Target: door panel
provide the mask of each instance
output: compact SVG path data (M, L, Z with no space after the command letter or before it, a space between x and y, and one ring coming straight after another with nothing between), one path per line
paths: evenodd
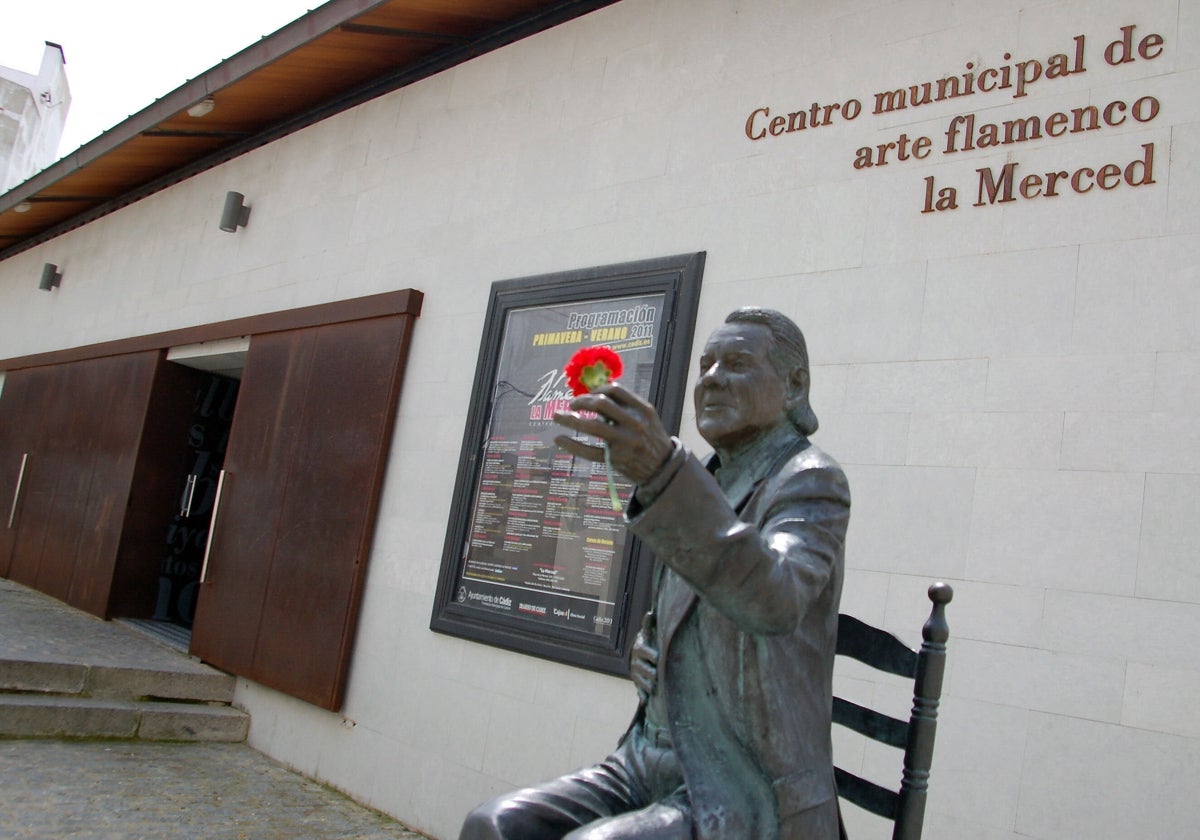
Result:
M68 413L71 430L66 437L84 442L72 466L81 473L90 466L90 483L86 498L68 602L94 615L109 619L108 609L121 534L133 491L133 475L144 429L147 409L159 366L165 364L161 352L150 352L96 359L80 364L73 385L75 407Z
M145 352L25 370L9 373L0 407L0 458L7 476L23 451L28 453L19 507L13 525L6 535L9 577L104 618L116 549L130 491L130 483L158 353Z
M392 425L395 396L393 390L400 339L399 318L326 326L317 331L315 352L287 496L281 519L255 658L255 672L266 684L291 686L291 692L318 705L330 706L332 694L340 694L342 673L349 649L362 574L370 547L369 538Z
M293 464L304 389L312 364L313 331L301 330L253 337L248 353L225 460L225 479L212 526L208 565L201 587L190 652L217 666L237 674L250 675L278 527L285 498L283 491Z

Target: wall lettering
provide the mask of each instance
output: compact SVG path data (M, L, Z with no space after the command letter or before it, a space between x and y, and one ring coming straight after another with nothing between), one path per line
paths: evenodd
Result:
M1063 51L1045 57L1018 59L1006 51L999 66L983 67L970 60L959 74L826 104L816 102L800 110L755 108L746 119L743 132L750 141L760 142L859 118L867 101L872 115L890 114L935 103L1004 92L1014 101L1028 96L1033 87L1088 71L1089 51L1087 34L1075 35ZM991 120L972 110L951 117L940 137L901 132L894 140L855 149L850 160L853 169L861 170L930 159L935 153L944 156L997 149L1035 141L1075 136L1131 124L1149 124L1161 114L1163 105L1153 94L1128 99L1115 99L1103 104L1085 104L1048 113L1034 113L1008 120ZM933 175L923 179L922 214L1036 199L1154 185L1155 143L1143 143L1131 148L1127 160L1099 162L1093 165L1031 173L1012 160L1001 167L976 169L976 180L964 189L965 201L959 201L960 185L939 184ZM1157 33L1140 34L1132 23L1099 50L1099 58L1110 67L1155 60L1164 54L1165 37Z

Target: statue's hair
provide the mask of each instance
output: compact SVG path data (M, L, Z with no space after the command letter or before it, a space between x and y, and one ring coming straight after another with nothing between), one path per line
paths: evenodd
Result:
M776 310L748 305L731 312L725 319L725 323L754 323L766 326L771 334L769 353L773 365L778 375L790 382L794 370L799 369L805 371L803 391L800 402L789 412L789 419L802 434L811 435L817 430L819 422L809 403L808 373L809 363L806 341L801 330L790 318Z

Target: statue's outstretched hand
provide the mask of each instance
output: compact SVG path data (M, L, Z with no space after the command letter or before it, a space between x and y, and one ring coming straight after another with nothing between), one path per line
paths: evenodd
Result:
M572 411L556 413L554 420L559 424L575 432L600 438L608 444L613 467L636 484L644 483L654 476L673 453L674 447L653 405L620 385L607 385L573 400L570 405ZM556 445L579 457L595 462L604 461L604 448L564 435L556 438Z

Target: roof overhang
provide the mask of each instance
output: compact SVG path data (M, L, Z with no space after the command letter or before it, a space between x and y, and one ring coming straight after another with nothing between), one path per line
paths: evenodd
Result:
M332 0L252 45L161 98L0 197L0 261L17 254L226 161L349 108L612 3L618 0ZM188 109L211 96L214 108L202 117L189 116Z

